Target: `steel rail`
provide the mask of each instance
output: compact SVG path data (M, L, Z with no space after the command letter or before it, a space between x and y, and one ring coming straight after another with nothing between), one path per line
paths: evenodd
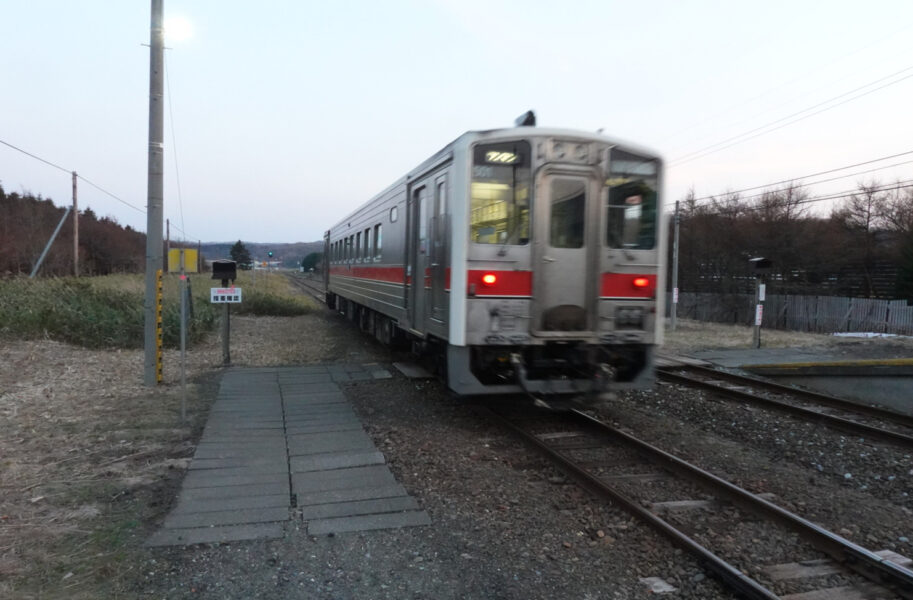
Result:
M676 528L668 522L590 473L566 455L491 409L485 411L557 463L568 473L593 492L610 499L660 533L670 539L676 545L694 556L734 590L751 600L779 600L778 596L702 545Z
M657 371L662 379L680 382L690 386L703 388L725 396L745 401L767 408L771 408L802 417L807 420L823 423L832 427L854 435L859 435L908 447L913 447L913 436L908 435L857 422L852 420L827 414L774 399L756 395L744 391L728 388L706 381L662 369Z
M736 383L748 384L776 392L804 398L816 403L843 410L889 420L906 427L913 427L913 416L874 406L856 403L840 398L804 389L793 387L770 381L733 373L699 365L683 365L679 367L669 367L658 370L662 373L667 373L675 369L695 372L710 377L727 380Z
M608 436L622 440L642 454L661 463L663 467L700 484L746 510L766 517L794 531L819 550L850 569L873 581L890 589L904 598L913 599L913 571L897 565L854 543L733 484L643 441L576 410L572 410L568 414Z

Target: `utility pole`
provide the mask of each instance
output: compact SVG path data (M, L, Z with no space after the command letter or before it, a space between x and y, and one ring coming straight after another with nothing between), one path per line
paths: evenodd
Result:
M170 256L170 219L166 219L166 237L165 235L166 243L165 241L166 247L165 255L166 259L166 265L168 265L168 261Z
M73 227L73 245L74 267L74 277L79 277L79 239L77 195L77 172L73 171L72 174L72 193Z
M162 265L163 177L163 78L164 51L163 28L163 0L151 0L150 45L150 78L148 156L146 270L145 277L146 287L144 307L144 346L145 350L144 369L144 382L146 386L155 386L158 380L158 355L157 340L160 333L157 311L157 282Z
M671 330L675 332L676 326L677 310L677 306L679 298L678 281L679 238L679 232L680 216L679 207L680 203L677 199L675 203L674 224L673 253L672 278L672 288L673 294L671 308Z

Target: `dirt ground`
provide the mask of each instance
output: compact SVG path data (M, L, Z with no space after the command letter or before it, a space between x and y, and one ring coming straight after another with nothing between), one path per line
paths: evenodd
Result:
M0 352L0 598L64 598L145 597L147 588L156 597L188 597L195 588L185 580L173 584L151 583L143 572L158 560L140 545L169 509L214 398L222 361L218 335L187 353L186 422L180 422L182 395L178 352L165 352L164 384L151 389L142 386L143 351L92 351L47 340L31 341L3 340ZM236 366L265 366L328 362L390 362L390 355L333 316L321 311L295 318L235 317L232 321L232 363ZM766 332L765 347L853 345L854 349L876 355L901 352L913 355L913 343L908 339L851 339ZM680 321L678 330L666 338L670 351L748 344L751 330ZM543 560L542 572L565 573L585 571L579 560L558 556L575 537L559 538L560 521L542 527L556 537L545 551L531 547L525 552ZM497 597L541 597L546 592L620 598L628 595L589 592L600 578L581 575L581 585L537 588L535 580L505 587ZM517 528L496 515L520 505L524 485L520 479L505 502L466 512L468 517L499 527ZM488 555L465 540L451 541L453 558ZM366 399L377 392L365 389L352 395L366 418L374 411ZM628 519L614 511L598 517L626 530ZM240 548L202 549L200 556L213 551L213 565ZM427 598L442 591L455 570L441 571L441 587L429 584ZM442 482L435 496L440 508L448 504L449 482ZM481 484L477 496L498 495L498 482ZM390 420L379 434L396 442L396 425ZM249 597L230 593L210 584L210 597ZM453 597L471 597L488 589L481 583ZM347 594L336 595L332 586L315 592L317 597L360 597ZM470 464L490 467L484 448ZM425 472L410 479L414 485L432 485ZM538 516L532 513L518 527L537 527ZM648 535L634 547L651 547L658 542ZM394 399L412 383L395 382ZM535 490L553 503L556 490ZM464 444L478 446L475 432L469 432ZM214 566L205 581L213 582L222 568ZM706 591L696 583L690 597L699 598ZM637 573L621 571L618 576L635 582ZM471 539L472 525L455 533ZM395 587L375 597L397 597ZM438 412L457 410L452 404L443 404ZM555 519L580 517L557 512ZM581 501L579 510L596 510ZM421 400L428 390L413 390ZM236 594L249 594L252 590L237 588ZM169 554L169 565L182 562ZM288 597L274 591L265 597ZM179 579L185 567L174 567ZM304 555L312 550L295 548Z

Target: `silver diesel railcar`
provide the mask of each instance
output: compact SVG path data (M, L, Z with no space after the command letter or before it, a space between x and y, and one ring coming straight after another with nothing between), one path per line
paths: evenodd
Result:
M661 340L663 305L664 222L661 216L662 162L656 154L595 133L521 126L513 128L465 133L325 232L326 301L382 341L410 340L415 349L437 356L446 384L459 395L529 392L538 395L582 394L612 387L641 387L653 382L653 350Z

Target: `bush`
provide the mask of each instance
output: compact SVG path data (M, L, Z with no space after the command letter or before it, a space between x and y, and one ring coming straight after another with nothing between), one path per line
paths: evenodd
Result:
M135 348L144 345L144 319L143 294L134 280L143 276L121 277L126 284L101 278L69 278L37 279L17 278L0 281L0 335L29 339L45 337L90 348ZM188 342L196 341L214 327L216 313L208 301L208 296L197 296L193 303L194 310L189 329ZM180 307L176 291L163 299L163 343L171 347L179 345Z
M286 295L280 295L270 291L265 291L258 288L244 290L242 303L233 307L232 311L237 314L244 314L264 316L296 316L306 314L313 310L313 305L305 297Z

